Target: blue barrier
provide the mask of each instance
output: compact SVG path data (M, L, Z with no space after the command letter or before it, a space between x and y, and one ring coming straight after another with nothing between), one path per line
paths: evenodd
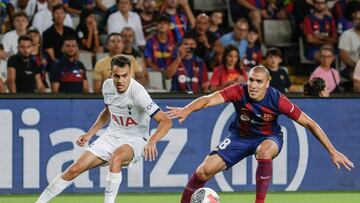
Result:
M96 99L83 100L79 99L68 100L44 99L33 100L4 99L0 101L0 193L38 193L45 188L52 178L71 164L85 149L75 145L76 138L88 129L104 106L102 100ZM223 138L228 134L227 128L233 115L234 117L232 104L213 107L193 113L182 126L175 121L170 133L158 144L159 158L153 162L140 162L128 170L124 170L121 191L128 192L178 192L182 190L189 177L210 150ZM357 168L351 172L344 170L338 171L331 161L327 153L316 139L307 130L281 115L280 121L284 134L284 146L282 152L274 161L274 171L271 190L276 191L321 190L360 190L360 173ZM294 103L298 104L304 111L320 124L338 150L346 154L357 165L360 160L358 149L360 142L360 103L359 99L328 99L322 100L302 99L293 99ZM249 157L229 170L219 174L206 185L218 191L247 191L255 189L255 180L256 162L253 157ZM107 167L101 167L82 174L66 192L103 192ZM185 106L191 99L157 99L156 102L164 109L166 105L175 106ZM153 121L151 127L152 132L156 126Z

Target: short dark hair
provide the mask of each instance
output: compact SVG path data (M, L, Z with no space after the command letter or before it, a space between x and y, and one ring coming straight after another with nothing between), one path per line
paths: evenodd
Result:
M169 16L168 16L164 14L160 14L156 19L156 22L159 23L163 22L170 23L171 22Z
M130 57L128 57L124 55L117 55L116 57L115 55L111 61L111 71L115 65L121 68L124 68L126 64L127 65L128 65L130 69L131 67L131 62L129 58Z
M29 21L28 15L24 12L22 11L18 12L17 12L12 15L12 18L13 22L16 18L20 17L24 17Z
M183 37L182 42L186 39L193 39L196 43L197 41L197 37L195 36L196 35L190 32L186 32Z
M277 56L281 58L282 58L282 53L280 49L275 47L271 47L273 48L269 48L266 53L266 57L271 56Z
M64 47L65 42L68 41L75 40L77 45L78 45L77 38L75 36L71 35L67 36L66 36L62 44Z
M26 35L21 35L20 37L19 35L18 42L19 45L21 41L30 41L32 44L32 38L30 36Z
M313 78L313 79L305 83L304 88L304 94L305 96L318 97L320 96L320 92L324 90L326 88L326 84L325 81L321 78Z
M59 4L55 5L52 9L52 13L54 13L56 11L61 9L61 11L62 9L65 13L66 11L64 7L63 4Z
M112 36L120 36L118 37L122 38L121 35L121 33L117 32L113 32L111 33L107 36L106 43L108 43L108 42Z

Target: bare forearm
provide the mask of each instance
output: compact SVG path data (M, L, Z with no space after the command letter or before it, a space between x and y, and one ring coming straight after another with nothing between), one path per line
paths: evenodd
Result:
M172 121L169 119L167 118L160 121L158 126L155 132L151 137L150 139L156 142L162 139L168 132L172 126Z
M175 74L179 65L180 65L181 61L181 60L179 57L175 59L171 64L165 71L165 75L167 79L168 79L172 78Z
M340 51L340 57L341 61L345 63L346 66L351 67L355 67L356 63L356 62L351 59L347 51L341 50Z
M191 113L207 107L209 106L209 101L208 94L207 96L203 96L193 101L189 104L186 107L185 105L185 109L188 115L189 114Z
M97 132L106 124L107 124L110 118L110 114L107 108L104 108L97 118L97 119L90 129L88 130L88 134L90 134L92 136Z
M328 138L324 132L321 128L316 122L312 120L312 122L311 122L306 126L311 132L319 141L329 153L329 154L333 154L335 150L335 147L333 146Z
M15 82L8 82L8 86L10 93L16 93L16 86Z

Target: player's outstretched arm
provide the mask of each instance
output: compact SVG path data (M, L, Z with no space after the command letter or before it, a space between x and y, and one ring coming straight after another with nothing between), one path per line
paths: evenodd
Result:
M331 158L333 162L337 167L339 170L341 165L343 165L346 169L350 171L352 167L353 168L354 168L354 164L343 154L335 149L335 148L319 125L307 115L303 112L302 112L297 122L311 131L312 133L320 142L326 149L328 151Z
M155 132L150 138L147 143L144 149L144 159L147 160L151 160L149 161L155 160L158 154L156 147L156 143L166 135L171 127L172 127L172 123L171 119L162 111L158 111L152 118L158 122L158 126Z
M182 108L180 107L172 107L168 106L166 107L170 110L165 113L172 119L178 118L179 119L179 123L182 123L190 113L200 110L200 109L209 107L224 103L225 101L223 97L220 93L219 91L218 91L208 95L206 95L196 99L186 106Z
M84 145L87 141L91 139L92 136L96 134L109 120L110 118L110 113L108 107L106 106L100 113L97 118L97 119L89 130L85 134L80 136L76 142L78 146L84 146Z

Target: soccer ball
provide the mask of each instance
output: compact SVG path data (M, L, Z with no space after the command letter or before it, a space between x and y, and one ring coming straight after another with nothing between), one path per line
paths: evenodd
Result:
M203 187L205 188L200 188L196 190L193 194L191 198L191 203L220 203L219 197L217 193L213 190L210 188L209 188Z

